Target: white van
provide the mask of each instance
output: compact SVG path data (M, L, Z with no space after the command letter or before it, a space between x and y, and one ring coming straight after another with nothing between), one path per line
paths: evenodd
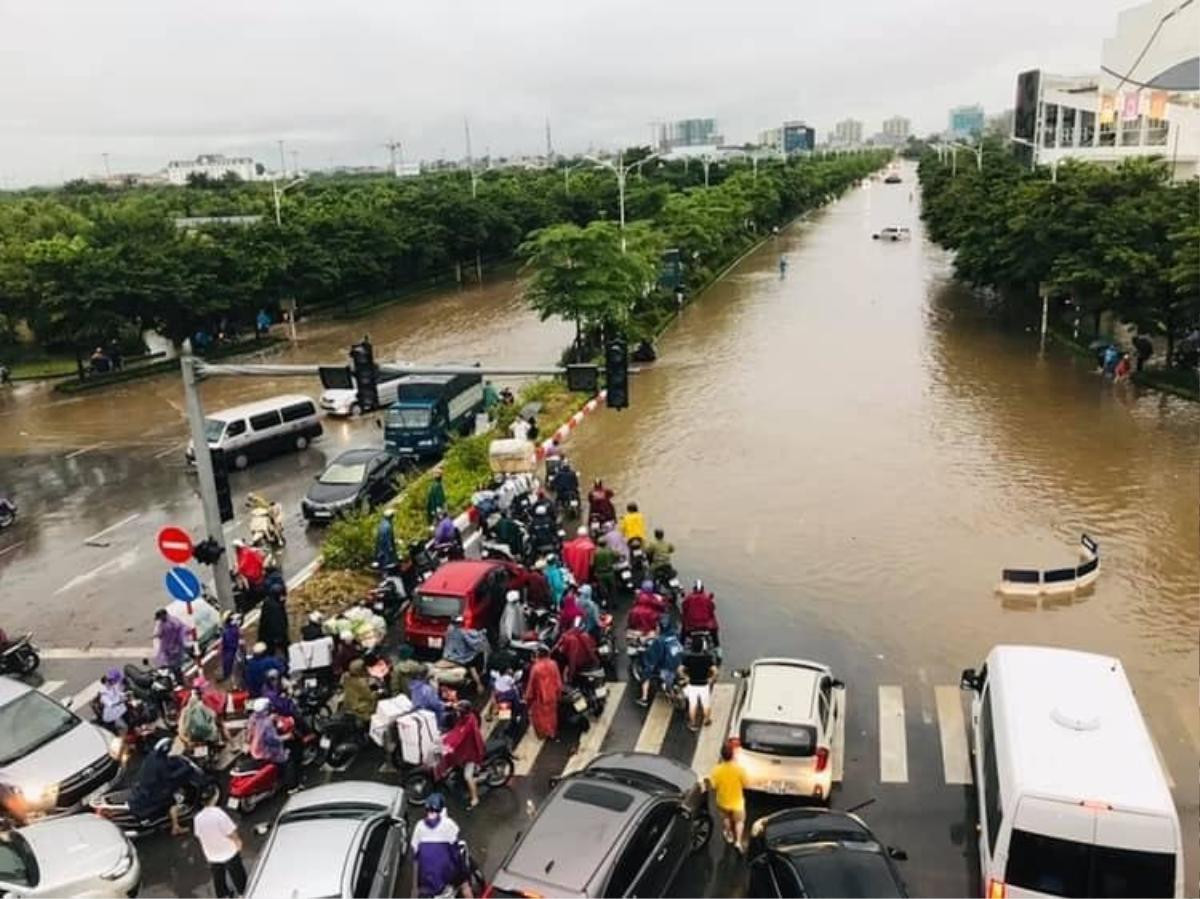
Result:
M210 449L224 451L227 464L242 470L251 462L291 450L302 450L323 433L319 412L313 400L306 395L284 395L211 413L205 419L206 439ZM187 455L190 462L194 460L193 447L189 444Z
M1184 865L1179 821L1162 767L1119 659L1066 649L1034 646L996 646L980 670L964 670L961 685L972 692L972 752L979 811L978 847L984 897L1067 896L1183 896Z

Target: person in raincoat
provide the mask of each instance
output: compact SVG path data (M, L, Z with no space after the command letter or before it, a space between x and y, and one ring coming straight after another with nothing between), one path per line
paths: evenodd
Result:
M561 675L557 664L551 659L546 646L539 646L536 651L535 660L530 669L524 697L529 712L530 720L538 736L543 739L555 739L557 735L558 719L558 707L561 697L563 686Z
M588 584L584 584L577 590L576 602L581 614L583 627L594 639L598 639L600 627L599 618L600 614L599 609L592 596L593 592L592 587Z
M602 544L610 550L617 556L618 564L627 564L631 558L628 543L618 527L612 522L608 522L605 526L605 530L601 540Z
M493 529L497 541L508 547L513 558L520 559L524 557L524 537L520 528L506 512L502 511Z
M552 602L556 609L560 607L567 588L567 580L566 573L559 563L556 557L552 556L548 558L544 573L547 582L549 586Z
M562 546L562 559L571 572L577 584L587 584L592 578L592 566L596 551L596 546L589 536L586 527L580 526L577 530L577 536Z
M545 576L546 564L545 559L538 559L528 576L525 587L526 602L531 608L540 609L550 608L552 601L550 587Z
M413 674L410 679L409 696L414 711L419 710L427 710L433 712L437 717L439 727L443 726L445 719L445 706L437 687L430 679L429 667L425 666Z
M361 721L364 725L368 725L376 707L377 699L371 688L362 659L354 659L349 665L347 672L342 676L341 683L343 692L341 708Z
M259 640L267 644L269 654L285 657L290 643L288 614L285 605L286 589L283 584L275 583L271 587L268 595L262 604L258 632Z
M559 616L559 630L564 633L584 617L584 611L578 603L578 592L571 587L565 594Z
M381 517L376 533L375 560L382 572L394 567L398 564L398 560L395 543L393 519L395 512L391 509L386 509Z
M154 664L159 667L169 668L179 674L186 659L186 626L178 619L168 613L166 609L160 609L155 612L155 626L153 635L155 651L154 656Z
M438 511L446 509L447 501L443 481L442 469L438 467L433 470L432 477L426 499L426 514L428 522L436 521Z
M611 603L615 602L617 592L616 569L619 558L616 553L605 544L601 543L597 547L592 566L593 581L600 592L600 597Z
M241 617L237 612L227 611L223 615L223 620L221 634L221 662L222 680L226 682L230 681L234 673L238 659L243 652L241 628Z
M601 665L595 642L582 626L582 622L577 622L576 626L565 631L560 638L555 651L558 656L564 663L566 681L572 682L580 672L597 668Z
M216 714L204 701L203 686L193 686L186 704L180 714L178 726L178 736L185 746L200 744L217 743L221 737Z
M484 688L482 677L488 648L487 637L482 631L464 627L464 620L462 616L457 616L452 621L446 632L443 650L443 658L468 669L478 689L482 692Z
M455 768L460 768L470 797L468 808L473 808L479 804L478 792L475 777L478 767L484 760L486 753L478 716L468 703L462 701L449 715L451 727L442 737L443 754L439 766L443 774Z
M498 630L498 642L501 647L507 646L510 642L523 640L528 628L521 600L521 593L517 590L509 590L505 597L505 606L501 614Z
M490 416L495 407L500 404L500 396L493 383L489 380L485 380L483 384L483 401L484 409Z

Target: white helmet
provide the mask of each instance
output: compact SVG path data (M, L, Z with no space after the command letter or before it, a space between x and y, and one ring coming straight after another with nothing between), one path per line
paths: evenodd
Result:
M252 712L259 714L266 713L270 708L270 700L265 697L258 697L251 701L250 707Z
M576 529L577 536L583 537L588 536L588 529L586 525L581 525Z
M693 592L704 592L704 587L703 583L701 579L696 579L693 585Z
M506 603L514 603L520 600L520 592L514 589L507 591L505 597Z

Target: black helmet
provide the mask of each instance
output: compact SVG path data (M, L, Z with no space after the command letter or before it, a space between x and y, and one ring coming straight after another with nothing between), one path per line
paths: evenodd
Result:
M425 802L425 807L427 811L441 812L445 809L446 805L443 794L439 792L433 792L427 798Z

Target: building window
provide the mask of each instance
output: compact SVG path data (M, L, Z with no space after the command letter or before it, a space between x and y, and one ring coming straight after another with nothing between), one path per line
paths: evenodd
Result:
M1099 132L1099 140L1098 145L1102 147L1112 147L1116 145L1116 133L1117 123L1115 118L1109 122L1101 121Z
M1056 140L1058 113L1059 108L1057 104L1046 104L1044 108L1043 131L1043 146L1049 148L1056 146Z
M1169 120L1163 119L1147 118L1146 144L1154 146L1163 146L1167 144L1169 128Z
M1095 137L1095 113L1081 110L1079 113L1079 140L1078 145L1084 147L1093 145Z
M1076 110L1071 107L1061 107L1061 124L1059 136L1059 146L1064 147L1068 147L1073 146L1075 128Z
M1140 143L1143 118L1141 115L1133 119L1122 119L1121 124L1121 146L1138 146Z

